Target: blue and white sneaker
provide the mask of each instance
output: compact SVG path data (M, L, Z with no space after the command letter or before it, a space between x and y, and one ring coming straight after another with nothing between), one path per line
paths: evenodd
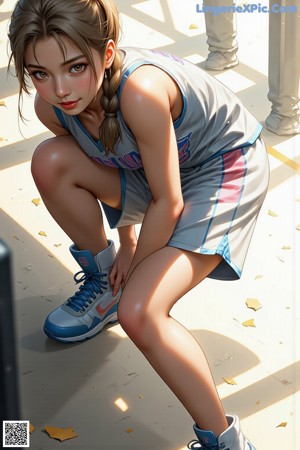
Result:
M44 331L48 337L61 342L76 342L83 341L94 336L101 331L106 324L117 322L117 309L121 293L120 292L113 298L112 291L108 278L116 253L113 241L108 241L108 247L94 257L90 251L80 250L73 244L70 248L71 253L82 269L83 270L75 274L74 279L76 283L82 283L78 291L61 306L55 309L46 319L44 326Z
M207 450L255 450L255 448L248 440L241 431L239 418L235 416L226 415L229 427L217 438L213 432L199 429L195 423L194 430L198 440L190 442L188 448L194 450L198 449Z

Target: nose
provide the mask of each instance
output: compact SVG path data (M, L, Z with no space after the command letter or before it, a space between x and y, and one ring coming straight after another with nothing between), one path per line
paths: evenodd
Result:
M57 77L55 81L55 86L56 94L58 97L63 99L64 98L70 95L71 91L70 90L69 83L62 77Z

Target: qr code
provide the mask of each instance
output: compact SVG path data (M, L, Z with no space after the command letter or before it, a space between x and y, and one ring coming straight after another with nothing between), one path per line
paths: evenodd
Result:
M30 436L29 421L3 421L3 447L6 448L25 447L29 447L29 438Z

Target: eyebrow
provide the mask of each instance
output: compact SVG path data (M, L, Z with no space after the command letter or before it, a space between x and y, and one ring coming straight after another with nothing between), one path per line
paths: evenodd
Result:
M68 60L63 62L61 65L62 67L70 64L82 58L86 58L84 54L82 54L74 57ZM33 64L29 64L25 67L30 68L34 68L45 69L45 67L39 65Z

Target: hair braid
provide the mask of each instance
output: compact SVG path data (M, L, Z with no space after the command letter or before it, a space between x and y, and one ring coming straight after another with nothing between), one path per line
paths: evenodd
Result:
M99 130L99 137L107 154L110 150L110 152L114 153L114 147L121 134L120 126L117 118L117 114L119 107L119 102L117 92L121 79L121 73L122 57L118 49L115 55L114 61L111 68L105 71L107 72L102 85L103 93L100 100L101 105L104 110L104 118Z

